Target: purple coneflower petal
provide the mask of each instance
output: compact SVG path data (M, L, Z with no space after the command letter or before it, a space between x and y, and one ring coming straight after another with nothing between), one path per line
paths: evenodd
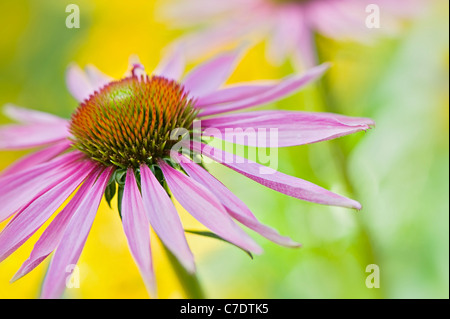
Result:
M295 6L289 6L284 8L278 12L274 13L276 16L276 22L273 27L273 30L270 35L266 53L270 61L277 65L281 65L291 52L296 49L295 45L301 31L301 11Z
M201 122L202 128L213 128L220 131L222 136L221 139L238 144L242 144L250 146L269 147L282 147L309 144L332 139L357 132L368 130L373 121L366 118L354 118L326 113L295 112L285 111L257 111L253 112L230 114L202 120ZM210 135L207 130L202 135Z
M274 229L260 223L245 204L224 185L208 172L182 155L172 152L171 155L178 160L183 169L188 173L190 177L203 185L214 194L221 203L227 210L231 216L246 226L268 239L280 245L291 247L297 247L302 246L288 237L282 236Z
M257 95L261 94L274 87L273 81L255 82L249 84L232 86L228 86L222 89L201 97L197 99L196 107L200 108L218 104L233 102L248 98Z
M174 80L179 80L181 77L185 69L185 60L180 48L174 47L171 52L164 57L153 73L155 75L163 76L163 77Z
M261 184L274 190L292 197L311 202L327 205L331 205L358 209L361 209L361 205L357 202L348 198L336 194L307 181L291 176L284 174L273 169L254 162L212 147L194 141L191 145L193 150L218 162Z
M171 200L162 186L150 170L146 165L141 165L141 185L144 207L148 220L152 227L166 247L178 258L183 266L191 273L195 272L194 258L189 248L184 234L184 230L177 212Z
M219 236L232 243L244 249L259 254L262 250L242 229L237 226L229 216L222 205L212 193L203 186L184 174L174 169L164 162L159 160L159 165L162 170L170 190L178 201L191 215L208 228Z
M115 80L113 78L105 74L99 70L99 69L92 65L88 65L85 67L85 71L93 90L94 91L98 90L110 82Z
M6 104L3 108L3 113L12 119L21 123L36 124L41 124L46 123L51 124L64 122L67 123L67 120L53 115L48 113L43 112L20 107L12 104Z
M72 217L64 233L52 259L43 285L41 297L50 299L59 297L63 292L67 275L67 266L76 265L88 236L106 187L108 181L112 173L112 169L108 168L100 175L97 181L88 193Z
M95 89L86 73L76 64L71 64L68 68L66 74L66 83L69 91L72 95L78 102L82 102L90 96L95 90Z
M7 176L0 176L0 196L1 196L9 191L13 191L17 187L37 177L43 177L40 179L44 179L46 173L49 175L53 175L54 172L49 171L55 171L72 163L81 159L83 155L81 152L74 151L60 156L48 162L43 163L38 165L21 171L16 173L10 174Z
M79 159L79 152L73 152L59 157L54 160L20 172L0 177L0 200L3 204L0 207L0 222L4 221L22 207L23 207L36 197L57 185L68 176L68 171L73 166L73 162Z
M145 215L145 213L142 198L137 185L133 169L129 168L127 172L122 204L122 220L124 231L126 235L131 252L138 266L148 291L151 296L156 296L156 289L153 265L152 262L149 230L150 226Z
M68 204L63 209L54 219L45 230L36 243L29 257L22 265L11 280L11 283L19 279L27 274L41 263L58 245L71 218L82 202L98 177L97 172L92 172L86 180L80 187Z
M189 34L177 40L176 44L183 48L183 53L188 61L196 60L200 56L204 56L205 52L211 52L221 48L226 49L224 44L237 43L241 43L235 41L238 39L244 27L248 29L248 25L240 24L229 25L221 24L220 26L201 31L197 34Z
M194 69L189 73L187 75L183 81L183 84L193 97L200 97L216 90L226 81L234 69L237 60L241 50L236 50L231 52L220 55Z
M92 166L84 164L77 164L69 171L70 175L64 181L37 197L17 214L7 225L0 234L0 261L4 260L31 236L38 228L42 226L76 189L89 174L92 170Z
M301 70L305 68L311 68L316 65L318 60L317 55L315 48L315 44L313 31L311 29L305 16L305 12L301 10L301 18L299 22L300 24L300 30L296 45L296 48L292 51L294 66L297 70Z
M5 176L10 174L14 174L27 169L48 161L67 150L70 146L72 142L68 140L62 140L64 141L55 144L43 149L23 157L11 165L0 173L0 176Z
M369 118L354 117L337 114L333 113L329 113L321 112L321 117L326 118L330 118L340 122L340 123L351 126L351 125L355 126L364 125L371 126L375 126L375 122L373 119Z
M67 123L61 122L63 123L46 124L42 123L38 124L12 125L5 125L0 128L0 149L23 149L35 147L53 143L66 139L70 134L67 127Z
M273 87L255 96L253 96L237 101L220 105L206 106L202 108L199 115L202 116L206 116L238 110L246 108L265 104L273 102L285 97L297 91L301 88L307 85L321 76L329 67L329 63L325 63L310 69L301 75L293 76L286 78L277 84L273 85Z

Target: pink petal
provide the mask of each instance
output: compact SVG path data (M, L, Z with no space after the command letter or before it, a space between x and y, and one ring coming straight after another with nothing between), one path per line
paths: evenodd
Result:
M41 297L49 299L59 297L64 290L66 277L68 276L67 270L67 266L76 265L89 233L108 182L112 172L112 168L107 168L100 176L72 217L62 237L59 245L56 250L51 262L43 285Z
M66 74L66 83L69 91L72 95L78 102L82 102L87 99L88 99L90 95L95 91L95 89L86 73L78 66L75 64L71 64L68 68Z
M261 253L262 249L240 228L236 225L226 212L223 206L211 192L203 186L184 174L174 169L161 160L158 163L163 172L164 176L171 191L180 204L195 218L204 225L219 236L236 245L246 250L256 253Z
M260 223L245 204L237 197L224 185L205 170L185 157L174 152L171 153L172 158L177 159L181 166L189 175L192 178L201 184L212 192L226 209L231 216L246 226L272 241L280 245L291 247L299 247L300 245L288 237L282 236L275 230L267 226Z
M371 38L370 35L371 31L365 24L366 15L363 14L365 8L368 3L364 4L360 1L353 1L353 3L344 3L343 5L335 1L326 6L311 6L307 12L310 23L314 29L323 34L336 39L355 39L364 42ZM352 9L356 9L359 11L356 15L352 13ZM355 4L359 2L358 7L351 8L350 6Z
M200 56L204 56L205 52L216 52L226 46L231 44L242 43L242 40L258 41L272 25L275 19L265 19L267 10L265 9L266 5L261 6L261 0L251 2L243 0L236 1L235 5L229 6L230 0L212 2L207 0L208 5L203 5L191 4L192 0L188 4L189 8L188 11L194 11L196 14L185 14L186 10L182 9L177 5L177 12L183 12L183 18L172 20L177 25L187 25L195 22L196 24L204 22L197 18L199 12L203 12L207 9L214 7L213 11L216 11L215 7L220 7L223 5L238 11L234 12L222 12L225 16L230 13L234 16L232 23L227 19L216 19L215 23L208 25L208 28L201 28L176 40L178 44L182 45L184 54L188 60L196 59ZM255 35L250 40L248 36L250 34ZM244 5L243 1L248 2ZM246 13L250 10L251 14Z
M1 172L0 176L4 176L22 171L48 161L70 148L71 141L67 140L63 140L63 141L43 149L26 156L20 159Z
M301 11L299 7L295 5L288 5L283 8L280 8L279 12L275 13L276 17L276 22L270 35L268 43L267 52L268 58L273 64L280 65L284 62L287 57L295 49L295 43L300 34L301 18Z
M329 67L329 64L325 63L313 68L300 75L286 78L277 84L272 86L272 88L265 91L260 94L237 101L220 105L207 106L203 108L200 113L200 116L207 116L246 108L270 103L278 100L298 91L303 87L320 77Z
M257 95L261 94L265 92L269 89L273 87L273 83L270 81L266 81L264 82L252 82L252 84L229 86L222 89L201 97L197 100L196 107L200 108L218 104L233 102L248 98Z
M0 234L0 261L5 259L21 245L40 227L46 222L51 216L77 188L89 174L92 170L92 165L80 164L69 170L69 174L64 181L52 188L35 199L18 213L7 225Z
M99 69L92 65L86 65L85 70L86 74L93 89L93 91L97 91L110 82L115 80L113 78L105 74L99 70Z
M8 104L3 107L3 113L12 119L21 123L36 124L44 124L67 123L67 120L53 115L48 113L38 111L20 107L16 106L12 104Z
M375 126L375 121L369 118L351 117L333 113L320 113L322 117L325 117L336 120L345 125L351 125L356 126L360 125Z
M81 186L70 201L58 215L54 219L45 230L36 243L28 259L23 264L11 280L13 282L19 279L27 274L40 264L58 245L64 233L71 218L82 202L85 198L98 176L98 170L89 175L87 179Z
M124 231L126 235L131 252L138 266L147 288L149 295L156 296L156 292L155 279L151 254L149 226L145 213L141 195L136 182L133 169L129 168L127 172L126 181L123 195L122 208L122 220Z
M150 170L146 165L141 165L141 185L144 208L148 219L152 227L166 247L176 256L184 267L191 273L195 272L194 258L185 239L184 230L177 212L171 200L164 189Z
M176 47L172 49L172 51L163 58L160 63L154 71L153 74L161 76L169 79L178 80L180 79L184 71L185 67L185 60L180 48Z
M240 53L240 49L235 51L223 54L201 65L190 72L183 81L183 84L193 97L201 97L201 96L212 92L218 89L229 77L234 69L237 60Z
M61 122L62 123L46 124L42 123L38 124L12 125L8 125L0 127L0 149L23 149L35 147L53 143L66 139L70 134L67 127L67 123Z
M54 187L64 180L68 175L67 171L73 166L73 162L80 158L79 152L71 152L71 153L61 156L51 161L23 171L5 176L0 177L0 200L3 204L0 207L0 222L4 221L18 210L26 205L36 197L38 197L49 189Z
M231 44L240 43L236 41L241 35L243 28L245 28L251 32L249 29L253 28L253 25L243 24L245 23L239 23L232 25L228 23L223 23L219 25L211 27L206 30L200 30L199 32L187 34L175 41L175 45L182 47L184 55L189 62L197 59L201 56L204 56L205 52L222 52L227 49L225 46Z
M292 51L293 56L294 64L297 70L301 70L305 68L311 68L316 65L318 60L316 50L313 31L304 17L302 17L302 21L300 27L300 33L297 40L297 48ZM306 13L302 12L302 16Z
M73 162L82 159L84 155L81 152L75 151L69 153L61 155L50 161L22 170L22 171L10 174L7 176L0 176L0 196L9 190L14 190L14 187L19 186L31 179L36 177L41 176L51 170L55 170L64 167Z
M220 116L213 118L202 120L201 124L203 128L214 128L222 133L220 138L233 143L251 146L266 147L282 147L309 144L332 139L357 132L368 130L373 121L366 118L353 118L335 114L325 113L296 112L282 111L254 111L256 112L240 113ZM207 130L202 135L210 135Z
M194 141L191 145L193 150L218 162L261 184L274 190L299 199L315 203L361 209L361 205L358 202L336 194L307 181L291 176L284 174L273 169L243 158Z

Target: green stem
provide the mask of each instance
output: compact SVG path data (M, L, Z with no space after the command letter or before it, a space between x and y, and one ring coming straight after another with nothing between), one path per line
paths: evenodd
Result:
M337 139L330 141L331 152L335 155L332 157L336 160L336 164L340 172L349 196L352 198L357 198L357 192L350 178L348 167L348 156L345 150L345 148L341 140ZM377 264L378 258L373 243L372 237L368 228L364 222L361 215L359 214L355 217L363 243L361 243L365 248L365 258L368 264ZM339 113L339 107L332 93L331 87L326 76L323 76L318 83L318 88L320 91L320 95L322 98L322 103L324 111L334 113ZM316 47L319 54L319 61L324 61L323 57L316 42ZM380 288L380 296L384 296L385 286L382 292Z
M170 252L164 244L162 244L167 255L169 261L172 266L175 273L180 283L183 288L187 298L190 299L204 299L206 298L197 276L188 272L180 263L176 257Z

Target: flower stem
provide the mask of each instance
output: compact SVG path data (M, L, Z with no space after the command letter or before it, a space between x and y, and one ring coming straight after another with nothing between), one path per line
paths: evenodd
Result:
M206 298L197 276L188 272L180 263L176 257L170 252L164 244L162 245L170 263L185 293L187 299L204 299Z
M331 151L335 155L332 157L336 160L336 164L341 173L342 178L348 193L349 197L357 199L357 191L351 180L348 168L348 151L347 153L341 140L336 139L331 141L330 142ZM362 244L365 249L364 258L368 264L377 264L379 261L378 255L374 246L372 237L369 229L363 219L361 215L358 214L355 219L359 229L360 238L362 239ZM339 105L334 96L327 76L323 76L317 84L324 111L334 113L339 113ZM318 53L319 62L325 61L323 53L320 49L317 40L317 35L316 38L316 49ZM385 286L383 289L378 291L381 298L385 295Z

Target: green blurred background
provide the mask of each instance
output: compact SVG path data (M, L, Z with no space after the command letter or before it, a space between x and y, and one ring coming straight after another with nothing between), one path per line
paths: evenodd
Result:
M249 206L259 219L304 245L301 249L294 250L278 246L254 234L254 238L263 246L265 252L253 260L232 245L188 234L188 240L196 257L199 278L209 298L449 298L449 192L448 1L424 1L426 8L395 37L380 39L370 46L336 42L321 37L317 39L320 57L335 64L321 82L275 105L281 109L337 112L348 115L371 117L378 123L374 130L331 141L279 150L279 171L303 178L360 201L364 208L359 212L307 203L279 194L218 165L211 165L210 169ZM1 36L0 41L0 105L11 103L68 117L78 105L65 88L64 76L67 65L73 61L82 66L90 62L117 79L125 72L130 54L138 54L149 72L156 66L165 47L181 33L170 29L155 18L155 1L11 1L1 0L0 5ZM80 288L65 291L66 298L147 298L146 291L128 249L118 215L103 203L79 262L81 279ZM0 298L37 298L48 260L20 281L9 285L9 280L28 256L41 230L0 266ZM249 50L228 83L260 79L277 79L293 71L288 64L276 69L264 60L264 42ZM157 241L153 235L154 254L160 298L181 298L185 295ZM71 3L79 4L82 26L78 29L65 28L66 6ZM368 289L365 284L368 264L377 264L380 270L380 288ZM26 152L4 152L0 153L0 170ZM185 212L181 212L186 228L199 227ZM0 124L9 123L5 117L0 116Z

